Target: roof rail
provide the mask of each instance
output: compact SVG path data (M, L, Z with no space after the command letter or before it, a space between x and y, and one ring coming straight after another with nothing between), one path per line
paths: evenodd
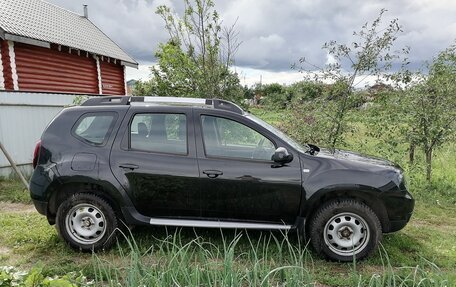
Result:
M235 104L229 101L220 99L209 99L195 98L173 97L163 97L149 96L145 97L129 96L101 96L88 99L81 105L84 106L111 105L128 105L132 102L157 103L167 104L209 106L215 109L225 110L237 113L242 115L244 112L242 108Z
M229 101L224 100L220 99L208 99L196 98L174 97L165 97L147 96L145 97L131 97L131 102L159 103L168 104L196 105L203 106L210 106L216 109L226 110L240 114L244 113L243 109L237 105Z
M89 99L84 102L81 106L87 106L108 105L128 105L130 101L131 96L101 96L97 97L94 97Z
M235 104L229 101L218 99L207 99L206 102L206 104L211 105L216 109L221 109L231 111L242 115L244 112L242 108Z
M150 96L146 96L144 97L131 97L131 102L136 102L155 103L159 103L178 104L182 104L186 105L190 104L197 105L203 105L207 104L205 99L197 98L175 97L168 97Z

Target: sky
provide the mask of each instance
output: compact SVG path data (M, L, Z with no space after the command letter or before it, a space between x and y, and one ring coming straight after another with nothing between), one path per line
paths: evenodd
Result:
M456 0L448 0L282 0L215 0L216 8L224 25L229 26L235 22L242 43L236 55L234 69L240 75L241 83L249 86L259 82L288 84L301 80L304 76L290 67L302 57L316 65L321 66L331 60L322 48L323 43L334 40L347 44L353 42L353 31L359 31L364 23L375 19L382 8L388 9L384 16L384 24L397 17L403 29L396 42L395 50L407 46L411 49L409 57L412 67L418 68L426 61L431 59L440 51L455 43L456 35ZM83 4L88 4L89 12L89 19L139 63L139 69L127 68L127 79L149 79L149 67L155 64L154 52L159 44L167 41L169 37L164 27L164 21L154 12L159 5L166 5L178 13L182 13L184 0L46 0L59 6L77 13L83 14Z

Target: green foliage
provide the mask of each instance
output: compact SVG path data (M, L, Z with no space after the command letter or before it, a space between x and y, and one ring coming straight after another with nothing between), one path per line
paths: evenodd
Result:
M237 74L231 71L231 67L234 62L234 56L240 44L237 40L237 32L234 24L230 27L222 27L217 11L215 11L213 2L209 0L185 0L186 8L181 18L167 6L159 6L156 13L161 16L165 23L165 27L171 39L166 43L161 43L155 54L160 67L151 67L153 79L137 89L138 95L147 92L160 96L197 97L212 97L232 100L238 102L242 102L243 91Z
M371 107L366 110L366 115L361 119L369 129L368 135L383 141L383 148L396 152L401 149L402 154L408 153L410 165L417 164L415 159L416 149L423 150L426 165L424 171L418 170L416 171L426 173L426 178L429 183L431 179L433 153L441 146L454 140L455 136L456 118L456 66L455 46L453 46L439 54L429 66L429 75L416 74L411 76L414 80L403 89L389 90L376 94Z
M261 104L280 110L285 109L289 105L290 99L290 95L287 93L269 93L262 97Z
M243 92L243 99L253 99L255 97L255 93L253 89L252 89L247 86L245 86L242 88Z
M412 144L420 146L424 150L427 165L426 174L428 182L431 178L433 151L444 143L452 141L455 137L456 119L456 44L439 54L429 67L429 73L428 77L421 77L421 82L413 86L406 91L408 107L414 107L404 111L406 123L408 127L407 133Z
M291 95L288 93L287 88L277 83L270 84L264 85L259 85L254 88L255 94L262 96L261 104L266 105L269 107L277 109L282 109L286 108L289 103L291 99Z
M291 108L298 105L304 104L321 96L326 92L331 89L332 85L326 85L319 82L304 80L292 84L289 86L281 85L277 83L262 85L257 85L248 90L250 97L244 97L247 98L253 98L254 95L258 95L262 97L260 104L267 107L270 110L276 109L277 110L282 110L286 108Z
M19 286L21 286L19 284L24 281L25 277L26 279L27 272L23 272L15 270L14 267L9 266L9 267L5 266L1 266L3 267L0 267L0 287Z
M301 81L291 85L288 89L290 94L292 94L293 106L298 106L304 104L317 98L323 95L324 91L327 86L317 82L311 81Z
M29 272L20 271L13 267L9 266L0 267L0 287L8 287L12 286L23 287L82 287L95 286L93 281L88 281L86 277L81 274L82 273L71 272L63 276L45 277L42 273L42 269L37 267L32 268Z
M160 44L158 50L155 55L159 62L160 68L152 68L153 78L154 79L156 92L161 96L192 96L196 91L198 84L199 76L194 75L202 72L198 70L198 65L181 49L180 44L171 41L165 44Z
M89 98L87 97L89 96L80 95L76 96L73 100L73 101L72 105L80 105Z
M155 92L156 88L155 85L156 85L153 79L149 79L151 80L144 80L146 81L140 80L139 80L136 82L133 90L132 93L133 96L153 96Z
M399 90L393 90L377 93L370 103L368 107L361 112L354 116L353 120L363 124L365 129L365 135L371 138L371 142L375 143L375 147L376 154L381 155L396 161L406 163L401 159L396 156L402 156L407 153L407 147L408 140L406 134L407 125L403 124L404 108L409 108L406 104L406 97L403 91Z
M286 88L281 85L277 83L271 83L273 84L269 84L261 86L261 91L265 97L271 94L281 94L286 93Z

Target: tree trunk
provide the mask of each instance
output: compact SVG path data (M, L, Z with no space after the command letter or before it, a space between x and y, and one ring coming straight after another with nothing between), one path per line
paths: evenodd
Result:
M432 163L432 152L433 152L432 148L430 148L425 150L426 162L426 179L429 183L431 181Z
M410 144L409 151L409 163L411 166L414 162L415 154L415 143L411 142Z

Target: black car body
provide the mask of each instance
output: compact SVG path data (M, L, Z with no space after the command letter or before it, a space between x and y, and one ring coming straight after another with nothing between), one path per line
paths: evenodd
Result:
M225 228L294 229L306 232L316 250L335 260L351 260L354 253L359 259L367 256L377 245L382 233L397 231L404 227L411 217L414 201L407 190L402 169L390 162L341 150L331 153L312 145L302 147L273 127L251 115L232 103L214 99L209 100L148 97L106 97L90 99L81 106L64 109L47 127L35 151L34 163L36 167L30 183L31 195L37 210L46 216L51 224L56 223L60 234L72 247L84 250L95 250L112 245L112 233L121 221L129 225L157 225Z

